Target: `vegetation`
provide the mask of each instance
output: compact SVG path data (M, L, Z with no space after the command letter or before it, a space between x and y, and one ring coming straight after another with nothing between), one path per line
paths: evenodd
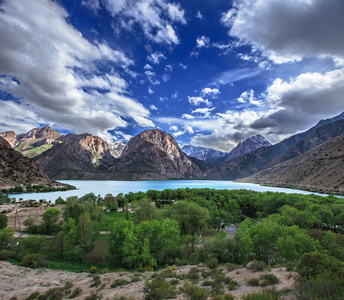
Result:
M175 296L176 288L182 279L190 282L180 289L187 299L232 299L230 294L224 292L237 288L237 283L223 274L217 266L223 265L229 272L252 261L252 271L265 271L276 265L294 266L298 275L295 286L299 299L311 299L309 295L316 295L316 299L331 299L329 291L339 299L344 296L344 200L333 196L324 197L313 195L304 195L238 190L186 189L181 189L120 194L115 196L109 194L103 198L90 193L80 198L72 197L57 200L63 207L63 221L58 223L60 212L55 207L45 210L41 224L37 224L35 219L27 217L25 224L34 235L28 238L14 239L12 230L0 228L0 247L2 259L11 259L29 267L46 266L77 271L88 271L93 267L93 283L96 288L101 285L98 273L105 268L112 270L120 268L150 271L168 266L203 263L210 271L192 268L188 274L177 276L172 268L156 274L155 278L145 284L146 299L162 299ZM278 283L278 277L268 273L247 282L253 286L270 286ZM245 299L277 299L281 296L272 287L255 294L247 295ZM234 223L239 227L232 239L228 237L227 228ZM127 279L120 279L110 284L113 288L130 283ZM56 235L52 243L36 233ZM99 229L109 231L107 235L99 236ZM96 254L92 253L98 244L102 247ZM6 203L9 198L3 195L1 200ZM98 298L98 294L94 293L88 299ZM76 290L74 296L82 291Z

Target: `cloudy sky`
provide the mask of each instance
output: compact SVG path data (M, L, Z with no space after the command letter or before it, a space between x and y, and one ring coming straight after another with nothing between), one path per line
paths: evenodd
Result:
M337 115L344 110L344 0L338 0L224 0L79 0L0 0L0 132L10 130L21 133L36 127L48 125L62 132L91 133L107 140L126 140L146 129L159 128L172 134L180 144L190 144L228 151L240 141L259 132L273 143L315 125L319 120Z

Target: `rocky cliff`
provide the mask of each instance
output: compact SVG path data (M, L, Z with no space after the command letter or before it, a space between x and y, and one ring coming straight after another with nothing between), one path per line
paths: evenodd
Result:
M184 178L200 178L203 173L199 166L192 161L188 156L183 153L173 137L167 133L157 129L144 131L131 139L128 143L121 156L111 169L114 179L133 180L148 180L161 179Z
M25 157L20 153L12 148L11 146L4 138L0 137L0 185L1 189L6 189L18 186L37 185L41 185L55 187L60 185L50 180L48 176L42 172L34 162L30 159Z
M185 145L181 147L181 150L190 157L193 157L210 163L215 160L226 155L228 153L217 150L210 148L189 145Z

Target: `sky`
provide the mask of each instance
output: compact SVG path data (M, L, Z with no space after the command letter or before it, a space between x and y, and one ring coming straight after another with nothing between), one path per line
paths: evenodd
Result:
M18 133L27 132L33 128L48 125L61 132L88 133L99 136L108 141L126 141L144 130L158 128L173 135L180 145L189 144L229 151L239 142L255 134L261 134L273 144L293 134L306 130L321 120L340 114L344 109L344 0L179 0L0 0L0 132L12 130Z

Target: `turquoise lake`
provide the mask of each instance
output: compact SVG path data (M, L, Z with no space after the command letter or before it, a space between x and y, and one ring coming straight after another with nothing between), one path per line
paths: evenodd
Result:
M39 193L10 194L10 198L14 197L17 199L22 198L25 200L31 199L36 200L42 199L53 202L60 196L65 199L70 196L76 196L80 197L88 193L94 192L94 194L104 196L109 193L115 195L121 193L125 194L131 192L146 191L150 189L157 190L185 188L201 188L224 189L247 189L262 192L267 191L304 194L313 194L310 192L292 189L269 187L248 183L241 183L230 181L202 180L182 180L160 181L101 181L69 180L59 180L59 182L67 183L77 187L77 190L61 192Z

